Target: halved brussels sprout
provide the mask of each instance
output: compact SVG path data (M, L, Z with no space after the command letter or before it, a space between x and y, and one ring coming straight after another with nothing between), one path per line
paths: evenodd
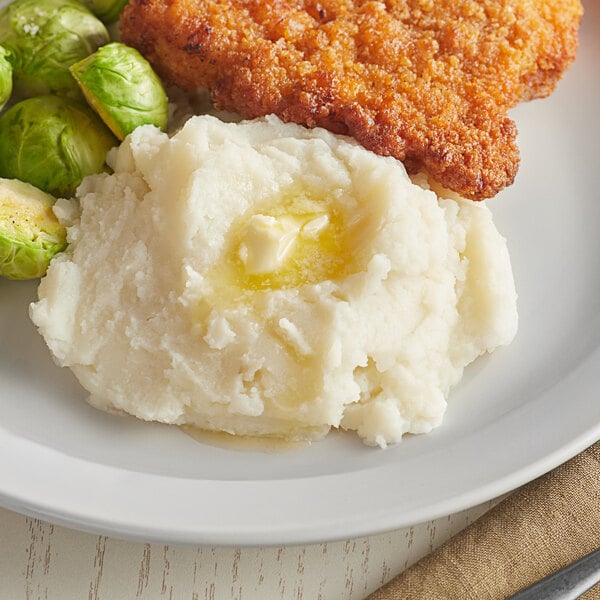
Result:
M77 97L80 93L68 70L71 65L92 53L98 48L109 41L109 35L103 23L84 6L75 0L16 0L0 11L0 43L10 51L10 58L14 71L14 90L16 98L21 98L54 92Z
M4 48L0 46L0 110L2 110L10 98L12 91L13 84L12 81L12 66L9 59L10 52Z
M110 24L117 21L123 8L127 4L128 0L81 0L91 11L93 13L106 24Z
M55 254L65 249L67 245L65 229L56 218L52 210L55 199L32 185L16 180L0 179L0 275L12 279L30 279L44 276L50 261Z
M109 130L89 107L70 99L47 95L24 100L11 107L0 118L0 177L20 179L56 196L70 197L85 175L97 173L104 169L106 154L118 142Z
M136 50L121 43L115 42L102 47L93 54L72 66L71 70L89 104L93 107L117 137L122 140L138 126L146 124L151 124L165 130L168 117L167 97L161 82L148 61Z

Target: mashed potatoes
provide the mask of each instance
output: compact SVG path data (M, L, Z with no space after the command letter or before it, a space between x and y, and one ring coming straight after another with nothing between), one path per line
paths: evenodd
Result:
M460 379L464 367L481 354L511 341L517 327L516 297L506 245L484 204L437 198L434 193L412 184L399 161L376 156L346 138L281 122L275 118L229 125L206 115L193 118L172 138L148 126L137 129L110 158L115 173L88 177L78 191L79 202L59 201L55 210L69 231L69 251L54 259L39 289L39 301L31 306L31 315L59 364L70 367L90 394L90 402L101 409L123 411L144 419L246 435L280 436L290 439L319 438L333 426L355 431L368 444L383 446L400 441L404 432L425 433L441 423L449 388Z

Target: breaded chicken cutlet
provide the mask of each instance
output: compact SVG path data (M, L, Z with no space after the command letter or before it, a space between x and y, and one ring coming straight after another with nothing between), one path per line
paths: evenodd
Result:
M131 0L121 16L121 40L139 49L166 81L189 91L209 87L216 107L252 118L274 113L285 121L324 127L334 132L351 135L365 147L381 155L391 155L404 162L411 173L422 169L444 186L475 200L491 197L514 180L519 163L515 125L506 112L520 101L547 96L576 56L577 31L582 12L579 0L186 0Z

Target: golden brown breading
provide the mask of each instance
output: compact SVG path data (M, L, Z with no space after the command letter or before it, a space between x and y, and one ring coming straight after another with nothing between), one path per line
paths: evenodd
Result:
M505 113L520 101L548 95L575 56L582 6L577 0L204 0L131 0L121 17L121 40L140 49L164 79L189 91L208 86L218 107L251 118L273 113L286 120L352 135L368 149L403 160L411 172L423 168L443 185L473 199L489 198L513 181L519 163L515 126Z

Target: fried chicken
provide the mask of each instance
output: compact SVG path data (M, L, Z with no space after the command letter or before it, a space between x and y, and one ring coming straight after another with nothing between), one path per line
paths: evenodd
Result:
M187 90L208 87L217 107L252 118L274 113L284 120L350 135L374 152L399 158L411 172L423 170L444 186L475 200L491 197L514 180L519 164L515 125L506 112L518 102L548 95L576 56L577 31L583 8L578 0L131 0L121 16L121 40L139 49L166 81Z

